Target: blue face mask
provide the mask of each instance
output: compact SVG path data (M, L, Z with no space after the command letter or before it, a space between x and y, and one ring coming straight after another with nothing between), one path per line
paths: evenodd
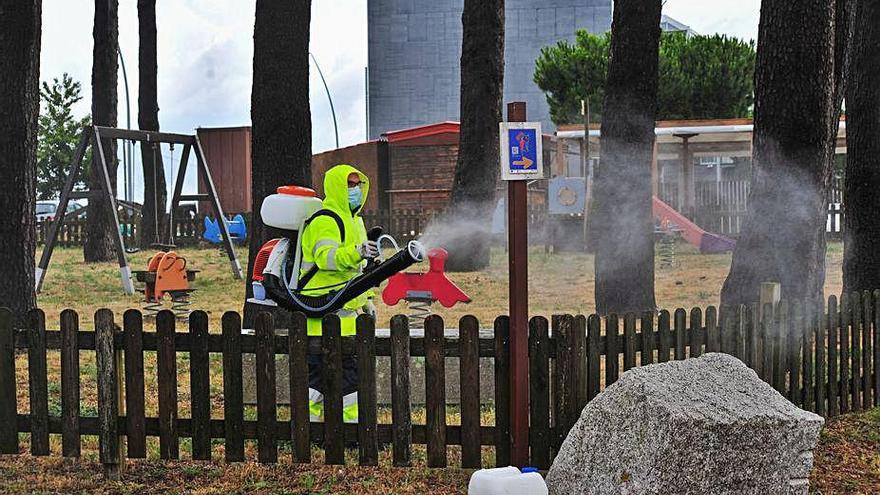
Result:
M348 197L350 208L354 209L360 206L362 202L363 193L360 186L357 186L348 188Z

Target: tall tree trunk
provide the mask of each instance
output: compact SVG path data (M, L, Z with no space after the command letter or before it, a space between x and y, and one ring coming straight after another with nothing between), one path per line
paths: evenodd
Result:
M138 111L138 123L140 130L159 131L157 84L157 44L156 21L156 0L138 0L139 42L139 59L138 68L139 78ZM161 150L146 143L141 143L142 166L144 178L144 198L139 233L139 244L142 249L149 248L151 244L162 241L161 235L166 232L166 218L164 214L166 206L167 194Z
M830 178L834 142L845 77L848 30L847 11L844 1L813 0L796 2L784 0L763 0L761 10L755 80L755 129L753 139L752 186L746 223L733 255L731 269L722 289L721 302L724 307L758 301L760 282L773 281L781 283L783 298L821 300L824 277L826 194Z
M490 242L488 234L495 202L499 170L499 123L502 119L503 80L504 74L504 0L465 0L462 18L463 31L461 65L460 116L461 122L459 151L452 191L451 216L447 219L451 228L444 229L444 242L450 254L447 266L452 271L474 271L488 266Z
M880 289L880 220L880 193L880 101L880 0L862 0L858 2L847 87L847 160L844 184L845 232L843 282L845 292Z
M94 40L92 78L92 120L94 125L116 127L117 123L118 24L118 0L95 0L95 11L93 33ZM95 194L89 198L89 208L86 224L86 237L83 250L85 262L97 262L113 260L115 253L113 237L118 226L114 225L111 218L110 205L104 196ZM116 178L117 160L115 140L105 138L102 142L112 189L111 194L116 195ZM89 181L89 189L96 193L105 189L104 180L100 164L100 154L94 149Z
M594 195L591 207L592 230L600 235L594 241L596 249L595 262L596 283L595 294L596 310L601 314L636 312L655 309L654 282L654 252L652 206L651 172L657 99L661 4L661 0L618 0L614 5L610 56L603 108L602 131L602 160L595 170Z
M255 257L264 242L280 235L271 228L264 226L259 214L263 199L276 191L276 187L287 184L311 185L311 116L309 104L309 47L311 0L287 2L257 0L254 39L253 83L251 109L252 131L252 204L253 218L250 228L250 247L247 276L246 298L252 297L251 274ZM249 326L256 312L252 304L245 304L245 324Z
M22 322L25 312L36 307L34 287L35 243L35 220L37 123L39 111L39 66L41 42L41 0L6 2L0 8L0 79L0 141L0 182L3 186L3 192L0 196L0 209L3 213L3 219L0 223L0 275L3 281L0 285L0 305L9 307Z

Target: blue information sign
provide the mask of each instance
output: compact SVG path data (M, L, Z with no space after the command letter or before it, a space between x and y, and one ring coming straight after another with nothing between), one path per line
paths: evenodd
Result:
M537 155L537 134L536 129L508 129L508 138L509 147L508 166L511 173L533 173L537 171L538 160Z
M501 179L506 180L533 180L543 178L542 153L542 135L540 123L536 122L501 122L500 131Z

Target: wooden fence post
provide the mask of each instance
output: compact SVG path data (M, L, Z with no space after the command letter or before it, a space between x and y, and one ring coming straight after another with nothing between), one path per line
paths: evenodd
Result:
M411 461L412 427L410 389L410 336L407 316L396 315L391 318L391 378L392 420L394 426L392 430L393 450L393 466L398 467L406 467L410 465Z
M619 376L619 356L621 349L619 331L619 324L617 315L612 314L606 317L605 321L606 325L605 329L606 337L605 376L606 376L605 385L606 387L616 382ZM569 424L567 430L569 428L573 425Z
M130 309L123 314L123 325L125 348L125 391L127 454L129 458L147 458L146 444L145 396L144 373L143 337L143 319L140 311Z
M117 423L119 415L119 401L117 377L118 372L114 339L115 327L112 310L102 309L96 312L95 317L96 339L96 363L97 367L99 440L100 461L103 465L105 477L111 480L119 480L124 468L124 457Z
M208 329L208 315L203 311L194 311L189 318L189 331L191 339L190 360L191 421L192 429L192 460L211 460L210 407L211 409L210 389Z
M15 337L14 320L12 312L6 308L0 308L0 454L17 454L19 450L17 426L17 405L16 382L15 353Z
M241 319L239 314L235 312L225 312L222 317L223 355L223 381L224 415L225 458L227 462L239 462L244 461L243 403L242 368L242 348Z
M160 459L179 459L178 422L176 345L175 341L176 331L176 317L170 310L163 310L156 316L157 338L157 370L159 427Z
M690 310L690 339L688 339L690 351L689 357L699 357L702 353L703 338L704 334L702 324L702 318L703 314L701 308L695 307Z
M356 349L358 364L358 430L359 464L363 466L378 466L377 413L375 334L375 318L367 315L359 315L357 319L357 326ZM477 425L479 428L479 416L477 416ZM462 417L464 422L464 411Z
M277 463L277 449L275 431L277 415L276 381L275 366L275 350L274 346L275 334L275 327L273 315L268 312L262 312L257 315L255 324L256 344L257 422L258 458L260 463Z
M31 437L31 454L35 456L44 456L50 454L49 443L48 400L47 367L45 315L42 310L36 309L28 312L28 365ZM111 315L111 336L112 334L112 313Z
M801 359L804 336L804 324L803 305L802 301L797 300L792 303L790 325L787 343L789 385L788 386L788 397L791 402L799 407L803 407L804 402L801 385L801 370L802 364Z
M821 416L826 417L828 414L826 399L827 395L827 363L826 359L828 346L827 339L827 326L828 322L825 313L825 308L820 306L813 316L815 327L815 359L814 363L815 375L814 391L815 403L815 407L814 411Z
M81 453L79 418L80 414L80 375L78 338L79 326L78 314L74 310L66 309L61 314L61 352L62 434L62 455L66 457L79 457Z
M844 414L851 411L850 394L850 375L849 371L851 342L850 341L850 333L851 315L850 299L847 294L841 294L840 309L839 313L840 321L840 332L839 343L840 347L839 356L839 367L840 367L838 391L840 404L840 412Z
M343 380L341 334L341 325L340 318L335 314L325 315L322 321L322 346L324 367L323 368L324 437L325 465L344 465L344 447L345 443L343 417Z
M555 343L556 351L552 387L554 410L555 437L552 442L557 449L566 436L571 425L571 418L574 405L574 385L572 365L573 361L570 336L573 320L570 315L552 315L552 338ZM606 357L606 371L608 366L608 361Z
M636 360L636 349L635 314L628 312L624 318L624 329L623 333L624 343L624 363L623 370L627 371L635 366Z
M510 322L508 316L499 316L494 322L495 356L495 403L496 409L495 413L496 445L496 466L503 467L510 465L511 456L510 415L510 382L509 378L510 354Z
M852 323L851 336L851 383L852 411L862 411L862 405L861 394L862 390L861 382L862 378L861 371L861 361L862 357L861 340L863 317L863 310L860 292L854 292L850 295L851 305L851 319Z
M601 342L601 320L599 316L595 314L591 314L587 321L588 342L587 346L588 352L588 372L587 381L588 399L591 400L598 395L600 391L601 369L601 357L603 353ZM642 357L642 364L644 364L646 354L643 350ZM644 321L643 319L642 335L644 335Z
M301 463L311 463L310 428L309 397L309 382L307 321L305 315L301 313L294 313L289 331L289 373L291 416L291 429L292 433L294 462Z
M536 316L530 320L530 344L529 348L530 362L529 384L530 388L530 428L531 464L541 469L549 469L551 460L550 437L550 421L549 344L548 323L545 317Z
M431 315L425 321L425 366L426 418L427 466L445 468L447 464L446 433L445 354L444 324L442 318L436 315Z
M658 343L657 347L658 351L657 356L657 362L660 363L668 362L669 360L672 343L672 336L670 326L670 313L666 310L661 310L658 316ZM606 387L608 384L606 381Z
M833 295L829 297L828 308L827 321L828 348L827 354L828 378L828 392L826 396L827 404L828 416L833 417L840 414L840 403L838 391L839 379L838 350L839 328L840 320L837 305L837 298Z
M459 360L461 412L461 464L463 468L481 468L480 413L480 376L479 343L479 322L474 316L465 316L459 320L459 340L460 356Z

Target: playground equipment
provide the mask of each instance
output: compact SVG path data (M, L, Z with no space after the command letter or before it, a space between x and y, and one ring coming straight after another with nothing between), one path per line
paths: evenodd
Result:
M702 254L711 254L732 251L735 246L735 240L718 234L711 233L706 231L654 195L653 200L653 217L661 224L674 225L678 230L682 238L689 243L700 249Z
M262 204L260 214L264 224L282 231L285 237L271 240L262 246L256 258L252 275L254 297L247 302L264 305L279 306L289 310L303 312L309 317L318 318L342 308L344 304L397 273L424 259L426 249L417 241L410 241L404 249L398 249L395 241L390 236L380 235L373 229L373 235L378 235L377 242L387 239L394 245L396 253L386 260L368 264L363 273L345 283L341 288L319 296L304 296L301 287L308 281L300 278L301 254L301 233L308 222L321 212L322 204L313 189L297 186L283 186L278 188L277 193L266 197Z
M394 306L402 300L406 301L411 312L409 316L411 324L417 328L423 327L425 319L431 315L431 304L438 301L443 307L450 308L459 302L470 303L472 299L445 275L445 264L449 254L444 248L433 248L426 253L429 260L429 271L425 273L402 272L392 276L382 293L382 299L388 306Z
M174 225L173 216L181 201L209 201L217 218L225 218L200 142L196 135L188 135L93 126L86 126L82 132L66 182L60 196L59 211L65 211L70 200L75 199L105 200L109 206L108 210L114 229L113 238L119 266L123 289L128 294L134 294L132 274L127 258L122 235L119 228L118 202L114 194L102 140L119 139L139 142L154 147L154 168L159 174L162 169L157 162L159 144L183 144L169 215L169 232L165 243L159 243L158 234L154 245L168 251L174 247ZM74 186L81 179L82 163L86 150L90 144L99 158L102 183L98 188L87 191L73 191ZM58 215L52 223L40 261L35 271L35 291L40 292L65 215ZM181 194L191 152L195 154L197 165L197 173L207 188L207 194ZM218 224L234 277L242 279L242 270L225 221ZM158 203L154 201L156 205L155 218L159 217ZM163 207L162 215L166 214Z
M138 282L145 283L144 288L138 290L144 293L144 308L146 316L154 317L164 308L163 301L165 294L171 298L171 310L178 319L185 319L189 316L190 296L196 289L189 287L189 282L194 281L198 270L187 269L186 259L171 251L159 251L148 261L147 271L136 271L132 273Z
M244 243L247 239L247 229L245 219L241 214L237 214L232 220L228 220L222 217L227 228L231 239L235 242L240 243ZM204 220L204 226L205 230L203 234L203 238L212 244L216 245L223 242L219 219L214 219L206 216Z

